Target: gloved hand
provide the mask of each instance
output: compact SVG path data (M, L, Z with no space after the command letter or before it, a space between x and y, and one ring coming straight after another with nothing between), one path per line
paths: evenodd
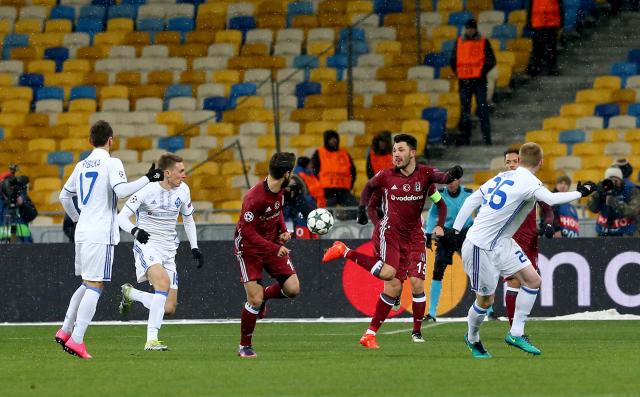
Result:
M547 224L541 223L538 230L538 235L540 236L544 235L547 238L553 238L554 233L555 231L552 225L551 224Z
M586 197L593 193L597 189L597 185L591 181L588 181L583 184L579 181L576 190L581 193L582 197Z
M137 227L134 227L131 231L131 233L137 241L143 244L145 244L148 242L149 238L150 235L144 230Z
M358 208L357 218L357 222L361 225L366 225L368 222L368 218L366 208L367 207L363 205L359 205Z
M161 181L164 179L164 171L155 167L155 162L153 162L151 166L146 175L150 182L154 182Z
M428 249L432 251L432 234L430 233L428 233L425 235L426 239L426 246Z
M200 268L202 267L204 263L204 259L202 254L200 250L197 248L192 248L191 251L193 256L194 262L194 263L197 262L196 268Z
M459 179L463 176L463 170L461 166L457 165L455 165L446 172L450 175L450 180L454 180Z

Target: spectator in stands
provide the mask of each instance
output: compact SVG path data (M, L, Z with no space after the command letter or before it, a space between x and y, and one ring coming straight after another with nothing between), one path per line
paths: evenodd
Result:
M391 167L392 163L392 156L391 152L393 146L391 138L391 132L387 131L384 131L373 138L371 148L367 154L366 163L366 170L368 179L372 178L380 170Z
M15 176L18 169L18 165L13 165L9 167L9 172L2 173L2 179L0 179L0 241L4 243L32 243L33 241L29 225L38 215L37 209L30 198L27 193L29 180L28 176Z
M294 169L294 174L299 176L305 184L307 190L315 202L317 208L326 208L326 200L323 187L317 177L313 172L310 159L304 155L298 158L296 167Z
M324 131L324 146L319 148L313 153L311 161L314 174L317 176L324 191L327 207L334 207L338 205L346 207L357 207L358 203L351 191L354 185L356 177L356 169L353 160L347 151L339 147L340 139L339 135L336 131L330 130ZM351 211L344 216L355 219L356 215L356 211Z
M532 31L532 50L528 67L528 74L532 76L545 72L549 75L558 75L557 60L557 39L559 31L563 25L563 6L561 0L532 0L528 2L527 19L527 28Z
M553 207L554 217L553 225L554 229L554 237L579 237L579 220L576 208L573 204L569 203L558 205ZM557 178L554 192L568 192L571 184L571 178L565 175L564 175Z
M620 168L622 172L624 183L627 186L638 187L631 179L633 172L633 168L626 158L620 158L615 161L612 166Z
M487 74L496 64L495 56L489 41L478 33L476 20L472 19L466 22L464 34L458 38L452 52L450 64L459 81L459 90L461 106L461 114L459 127L460 133L455 145L469 145L471 141L471 112L472 96L475 95L477 104L477 114L480 119L480 124L484 144L491 145L491 130L489 110L487 99Z
M309 213L316 208L316 204L309 192L304 182L300 176L296 174L292 175L288 185L284 190L284 204L283 209L285 220L288 224L287 229L295 231L295 237L307 239L311 238L311 234L306 225L306 220ZM289 222L293 226L289 228Z
M610 167L605 172L605 179L598 184L598 189L590 197L587 205L589 210L599 215L596 222L596 231L599 236L629 236L634 235L637 229L637 220L640 210L640 191L636 188L625 184L623 180L623 174L619 167Z

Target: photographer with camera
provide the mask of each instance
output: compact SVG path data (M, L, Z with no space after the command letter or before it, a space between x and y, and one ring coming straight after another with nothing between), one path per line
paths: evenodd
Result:
M8 172L3 175L0 179L0 241L3 243L32 243L33 239L28 224L36 218L38 213L33 203L27 194L29 179L27 176L16 176L18 169L18 165L10 165Z
M315 201L309 192L304 182L300 176L293 174L284 190L284 200L283 211L286 224L292 224L295 232L295 238L304 239L310 239L314 237L307 227L307 217L310 212L316 208Z
M617 167L610 167L605 172L605 179L598 183L596 192L590 197L587 205L589 210L595 213L599 214L596 223L596 231L599 236L629 236L634 235L637 229L636 219L640 210L640 191L636 188L628 184L624 183L622 170Z

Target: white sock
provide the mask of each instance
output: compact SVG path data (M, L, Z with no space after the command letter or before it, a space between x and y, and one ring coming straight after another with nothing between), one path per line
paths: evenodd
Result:
M522 285L516 299L515 314L510 332L512 336L522 336L524 333L524 329L525 323L531 311L537 297L539 289L534 289L523 286Z
M102 290L101 288L90 287L88 285L77 310L77 318L75 326L73 330L72 337L75 342L79 344L83 342L84 335L95 313L97 304Z
M148 323L147 334L147 341L158 340L158 332L161 327L164 314L165 310L165 303L167 299L168 292L162 291L156 291L153 298L150 308Z
M468 312L468 331L467 336L469 341L472 343L478 342L480 340L479 331L480 327L486 316L487 310L482 308L474 301Z
M86 286L82 283L79 288L75 291L71 298L65 317L62 327L63 331L68 334L72 333L78 312L78 308L86 290Z
M132 288L130 294L131 299L138 302L142 303L147 309L150 309L153 300L154 294L138 290L139 289Z

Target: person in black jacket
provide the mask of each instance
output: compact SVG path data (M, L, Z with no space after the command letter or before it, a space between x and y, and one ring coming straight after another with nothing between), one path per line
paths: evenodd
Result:
M451 57L450 64L459 81L459 90L461 106L461 114L459 126L460 133L455 145L469 145L471 141L471 110L472 96L476 95L477 107L477 114L480 119L480 124L484 145L491 145L491 129L488 103L487 98L487 74L496 64L495 56L489 40L483 37L478 33L476 21L472 19L466 22L464 34L457 39Z

